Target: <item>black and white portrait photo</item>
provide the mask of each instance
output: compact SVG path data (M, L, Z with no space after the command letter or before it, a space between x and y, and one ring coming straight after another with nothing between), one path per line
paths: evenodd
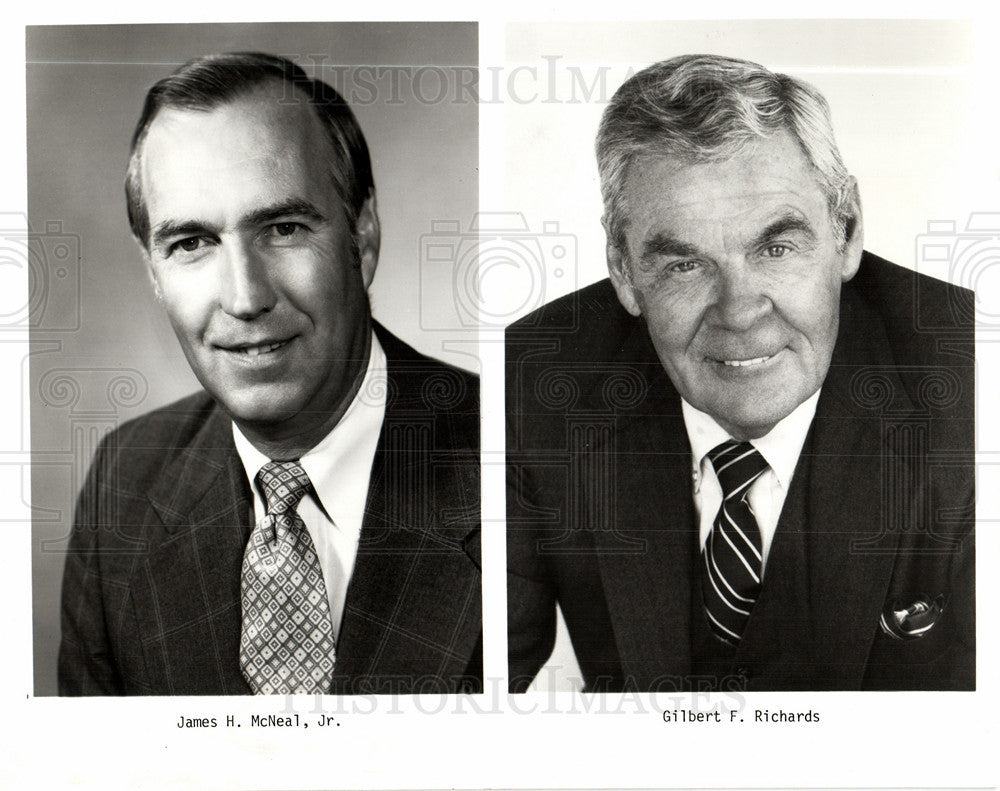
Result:
M297 26L38 28L29 30L29 217L45 253L73 250L63 282L48 274L76 315L46 306L36 336L60 340L33 360L34 450L39 461L69 445L74 464L37 468L34 502L63 518L38 523L36 688L68 695L181 695L466 692L482 689L479 473L479 397L474 343L442 362L434 324L453 311L452 295L441 289L419 303L421 288L434 289L436 272L421 273L420 241L443 220L468 220L476 209L476 102L458 93L460 75L475 79L476 25L353 25ZM58 618L50 605L63 566ZM429 357L398 335L423 344Z
M525 690L550 656L556 633L555 605L561 609L589 690L975 689L974 303L972 293L885 260L865 249L861 190L837 148L827 101L811 84L745 60L716 55L679 55L638 71L619 87L602 114L596 142L609 278L556 300L507 329L509 649L512 692Z
M0 343L6 418L0 425L0 521L5 531L2 785L14 788L177 789L984 789L1000 783L994 751L1000 724L1000 568L1000 145L1000 15L979 3L849 1L816 10L790 4L479 4L214 4L184 0L154 7L56 3L12 7L0 32L5 117L0 206Z

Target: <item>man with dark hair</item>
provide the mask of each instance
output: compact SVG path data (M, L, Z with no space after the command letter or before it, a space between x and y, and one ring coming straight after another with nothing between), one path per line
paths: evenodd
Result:
M136 130L126 180L129 222L147 260L153 284L191 367L206 390L123 426L103 440L79 499L63 586L63 631L59 662L60 693L70 695L123 694L374 693L475 691L482 688L479 545L478 384L473 376L419 355L372 320L367 294L378 260L380 233L368 147L352 113L335 90L280 57L241 52L195 60L151 88Z
M810 85L749 62L713 56L684 56L653 65L626 81L605 110L597 140L610 278L553 303L510 327L507 334L509 648L512 691L526 690L551 653L559 604L588 690L725 689L973 689L975 685L973 424L974 358L971 293L911 273L864 251L858 186L840 160L824 98Z

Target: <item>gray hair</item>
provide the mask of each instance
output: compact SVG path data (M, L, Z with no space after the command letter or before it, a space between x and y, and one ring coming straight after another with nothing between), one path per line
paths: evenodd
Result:
M851 182L834 139L828 104L821 94L810 84L750 62L711 55L686 55L659 62L635 74L618 89L603 115L595 143L604 205L604 220L610 242L627 255L625 236L627 207L624 188L632 160L643 153L675 156L689 163L717 161L731 157L748 145L785 129L793 135L817 173L819 184L828 201L835 234L841 246L847 242L853 202Z
M290 60L265 53L238 52L206 56L188 62L173 74L160 80L149 90L133 136L125 184L128 217L132 233L143 246L148 248L150 227L140 176L143 143L151 125L161 110L169 108L199 111L210 111L272 82L284 85L288 93L283 100L290 102L294 92L310 103L322 124L331 145L330 168L334 186L343 202L352 234L362 207L374 189L369 151L362 130L347 104L336 90L322 81L309 78L305 71Z

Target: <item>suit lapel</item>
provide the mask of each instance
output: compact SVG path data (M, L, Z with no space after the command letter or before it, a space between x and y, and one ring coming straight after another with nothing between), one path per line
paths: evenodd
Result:
M688 674L690 663L690 607L693 549L696 543L690 476L690 450L678 397L652 347L643 323L637 321L618 358L639 372L646 387L644 397L618 416L611 455L614 471L612 494L616 497L614 534L620 537L613 542L597 534L608 546L596 548L605 593L626 688L667 688Z
M481 675L479 668L469 668L481 633L481 584L479 546L479 471L478 452L461 458L453 452L438 453L437 438L446 417L424 404L430 374L446 375L448 369L409 352L397 342L380 334L388 359L387 407L373 466L366 513L338 642L333 691L342 693L403 691L424 680L435 686L427 691L455 690L455 680L470 672Z
M364 686L398 682L410 688L422 679L454 681L469 672L482 676L474 664L481 646L481 596L479 543L479 453L437 452L436 439L448 416L424 403L465 390L465 380L449 368L421 357L376 326L389 361L387 407L373 466L365 518L338 642L333 692L365 692ZM215 405L193 440L169 463L148 494L150 507L144 517L146 546L130 582L136 613L150 691L171 694L249 694L239 666L242 560L253 523L252 494L233 442L230 419Z
M883 495L887 465L899 471L907 462L884 441L880 415L864 407L862 377L877 372L880 386L905 400L905 391L891 367L891 352L879 326L848 295L842 308L841 333L811 428L774 538L761 597L755 607L737 655L737 664L749 664L756 686L763 688L859 688L891 577L899 533L882 531L888 501Z
M163 684L170 693L248 693L240 671L238 654L241 624L240 582L243 553L253 522L251 496L240 461L233 444L229 418L216 406L192 443L170 463L148 494L151 508L147 515L148 555L131 582L137 613L155 613L155 619L140 624L147 665L155 685Z
M440 515L426 510L404 525L398 515L406 512L406 494L391 484L392 450L381 452L375 462L381 469L370 490L369 505L348 592L338 645L333 690L345 693L397 691L392 685L397 681L413 682L421 677L455 679L465 674L479 633L481 604L478 533L450 537L451 529L440 522Z

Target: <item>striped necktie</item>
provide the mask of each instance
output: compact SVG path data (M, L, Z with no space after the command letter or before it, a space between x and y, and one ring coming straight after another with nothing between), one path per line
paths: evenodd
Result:
M749 443L729 441L713 449L708 455L722 488L723 500L702 552L703 571L702 582L704 608L711 628L715 635L726 642L734 645L739 644L751 610L760 592L762 569L762 547L760 531L747 498L750 487L769 466L762 455Z
M329 604L323 574L312 539L297 510L300 500L313 489L309 477L296 461L267 463L258 471L257 480L267 499L267 514L256 526L247 545L242 571L242 626L240 658L243 675L256 694L323 693L329 691L334 665L334 638Z

